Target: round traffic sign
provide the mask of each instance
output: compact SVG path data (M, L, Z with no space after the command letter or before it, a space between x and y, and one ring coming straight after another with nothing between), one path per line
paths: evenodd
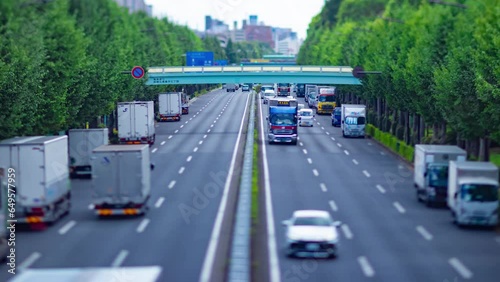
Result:
M131 72L132 76L136 79L140 79L144 77L145 73L145 72L143 68L139 66L135 66L132 70Z

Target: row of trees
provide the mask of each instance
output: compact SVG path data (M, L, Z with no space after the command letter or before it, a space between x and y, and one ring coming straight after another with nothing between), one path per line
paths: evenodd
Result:
M117 101L154 100L159 91L177 91L186 86L145 86L144 80L134 80L128 72L135 65L144 66L184 65L186 51L213 50L217 59L228 59L229 55L216 38L208 37L201 41L188 27L176 25L166 19L152 18L143 13L130 14L125 8L119 6L112 0L53 0L49 1L29 0L1 0L0 5L0 102L0 139L21 135L51 134L71 128L81 128L88 122L95 126L114 111ZM231 45L245 55L255 52L255 44ZM209 86L203 85L185 87L191 93Z
M426 0L330 0L326 1L322 12L313 19L309 27L307 39L300 52L298 61L303 64L363 66L365 70L382 71L382 75L368 75L364 78L362 87L339 87L345 97L367 103L371 111L368 121L385 131L390 132L409 144L422 143L457 143L468 150L470 154L488 160L489 139L500 143L500 40L500 0L463 0L450 5L449 1L438 5Z

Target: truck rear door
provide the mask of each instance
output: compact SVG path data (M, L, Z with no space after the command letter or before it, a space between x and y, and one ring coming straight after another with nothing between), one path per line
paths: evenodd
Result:
M133 114L134 109L133 104L126 103L128 104L118 104L117 108L118 122L118 130L119 138L132 138L134 137L135 127L134 129Z
M133 119L135 130L135 137L139 138L142 137L147 137L149 136L148 117L148 105L145 103L138 103L134 105L135 111L134 109L135 118Z

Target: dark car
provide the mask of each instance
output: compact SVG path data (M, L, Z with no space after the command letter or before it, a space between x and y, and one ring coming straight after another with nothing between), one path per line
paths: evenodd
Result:
M332 119L332 126L340 127L341 125L341 107L336 107L332 113L331 117Z

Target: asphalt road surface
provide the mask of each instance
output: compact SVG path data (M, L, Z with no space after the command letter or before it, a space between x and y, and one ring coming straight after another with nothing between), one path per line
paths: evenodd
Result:
M343 139L340 129L332 126L330 116L316 116L314 127L299 127L299 141L297 145L275 144L269 145L265 141L265 160L268 164L268 189L271 196L272 214L268 211L267 218L273 220L276 236L270 235L270 279L279 277L283 281L432 281L440 282L473 281L497 281L500 276L500 235L494 231L475 228L459 229L452 224L450 212L445 208L428 208L417 202L413 185L413 173L410 167L370 139ZM294 210L316 209L329 211L334 219L344 223L340 228L341 239L338 258L329 260L323 259L296 259L285 257L285 228L281 222L291 217ZM261 105L264 118L267 112L267 105ZM298 103L304 103L303 98L298 98Z

